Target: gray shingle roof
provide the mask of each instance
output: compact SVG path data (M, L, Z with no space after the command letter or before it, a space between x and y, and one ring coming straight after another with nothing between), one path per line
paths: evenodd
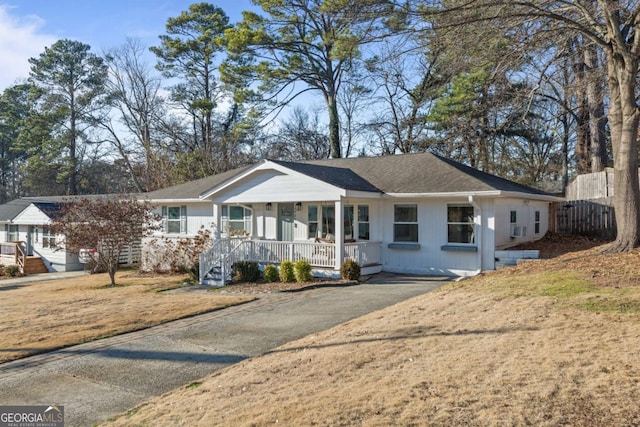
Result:
M382 192L361 176L354 172L352 169L339 167L335 167L322 164L308 163L299 163L279 161L272 161L293 170L338 187L348 190L371 192Z
M248 169L251 166L245 166L225 172L185 183L143 194L151 200L174 199L198 199L201 194L228 180Z
M419 153L399 155L293 162L273 160L273 162L293 170L343 189L358 191L393 193L417 193L421 194L438 193L462 193L492 191L514 192L527 194L549 196L545 192L477 170L459 163L430 153ZM218 174L141 195L152 200L175 199L198 199L201 194L210 190L247 170L253 166L246 166ZM10 221L32 203L36 202L51 203L61 202L70 198L69 196L50 196L18 199L0 206L0 221ZM104 197L103 195L78 197Z
M454 161L429 153L411 154L371 157L335 159L312 161L307 163L338 168L348 168L376 188L386 193L444 193L492 191L502 191L541 195L549 195L542 191L507 180L475 169Z
M548 193L495 176L431 153L417 153L388 156L334 159L294 162L271 160L273 162L340 188L349 190L390 193L419 194L487 192L493 191L512 192L543 196L550 196ZM192 198L198 190L201 195L231 178L247 170L248 166L196 181L148 194L151 199L171 193L176 199L181 194L190 194Z

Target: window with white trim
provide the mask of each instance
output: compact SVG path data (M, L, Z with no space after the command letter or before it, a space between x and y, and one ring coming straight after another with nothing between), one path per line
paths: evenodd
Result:
M358 240L370 240L370 234L369 205L358 205Z
M163 229L165 233L172 234L187 234L187 207L183 205L184 206L163 206L161 207L163 222Z
M354 230L355 225L354 222L355 218L354 217L354 205L345 205L343 211L343 225L344 237L345 241L355 241Z
M461 244L471 244L475 243L475 234L474 209L472 205L464 204L449 204L447 207L447 223L448 243Z
M534 233L536 234L540 234L540 211L535 211L534 229Z
M335 206L322 205L322 238L329 240L335 240Z
M242 206L234 205L236 206L223 205L221 211L222 222L223 230L231 236L247 236L252 234L252 211L249 209Z
M15 242L19 241L19 226L14 224L9 224L7 230L7 241L10 242Z
M318 205L308 205L308 238L313 239L318 237Z
M394 206L394 222L393 226L394 242L418 242L418 225L417 204L399 204Z
M56 247L56 237L55 233L51 231L48 227L44 227L42 230L42 247L45 248L55 249Z

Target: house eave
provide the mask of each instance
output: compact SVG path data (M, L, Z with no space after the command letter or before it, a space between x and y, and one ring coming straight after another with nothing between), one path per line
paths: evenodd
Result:
M386 193L382 196L385 198L433 198L438 199L449 198L465 198L469 196L480 197L500 197L502 192L497 190L493 191L481 191L459 192L446 192L424 193Z
M382 196L385 198L396 198L400 199L407 198L427 198L440 199L461 198L465 198L469 196L478 197L509 198L524 198L534 200L553 202L563 201L564 199L561 197L549 195L537 194L521 192L515 192L496 190L489 190L487 191L451 192L423 193L386 193Z
M198 198L173 198L169 199L149 199L150 204L159 203L165 204L168 203L200 203L209 201Z

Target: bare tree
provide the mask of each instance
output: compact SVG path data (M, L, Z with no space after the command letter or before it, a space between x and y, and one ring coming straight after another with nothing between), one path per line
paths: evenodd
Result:
M158 138L158 124L166 113L163 99L160 95L161 83L160 76L154 74L150 65L144 61L145 48L138 39L127 39L122 46L110 50L105 56L109 69L109 79L107 85L108 103L118 111L117 123L113 123L110 119L104 118L100 123L108 132L110 141L120 155L127 170L139 191L151 191L167 183L157 175L162 175L157 153ZM122 135L120 130L123 126L129 135ZM143 168L141 172L139 165Z
M91 249L95 251L94 258L100 268L104 268L109 274L111 287L116 285L115 278L119 263L120 254L132 245L140 242L142 238L159 229L160 219L152 212L152 208L148 202L138 200L128 196L107 196L94 199L83 197L69 199L62 204L51 225L51 230L62 237L58 244L58 248L77 255L81 249Z

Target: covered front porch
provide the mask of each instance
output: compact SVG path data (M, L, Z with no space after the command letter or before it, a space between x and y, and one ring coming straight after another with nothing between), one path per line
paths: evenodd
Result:
M382 193L347 170L327 170L321 166L282 164L275 162L265 162L201 195L201 200L211 200L213 206L214 228L214 246L200 257L201 279L215 269L227 269L236 261L249 260L264 264L277 264L285 260L296 261L305 258L315 269L315 274L338 275L344 259L351 258L368 270L381 270L382 238L380 215ZM343 186L334 181L336 172L349 185Z
M373 274L381 271L381 242L358 242L344 243L342 252L337 248L335 243L263 240L250 238L227 237L216 240L211 248L200 256L200 283L206 283L211 282L222 285L230 278L231 266L237 261L252 261L264 266L268 264L278 264L286 260L294 262L303 259L309 262L314 269L314 275L319 276L334 277L339 276L339 267L345 259L353 259L362 267L362 274ZM342 253L340 259L337 253Z

